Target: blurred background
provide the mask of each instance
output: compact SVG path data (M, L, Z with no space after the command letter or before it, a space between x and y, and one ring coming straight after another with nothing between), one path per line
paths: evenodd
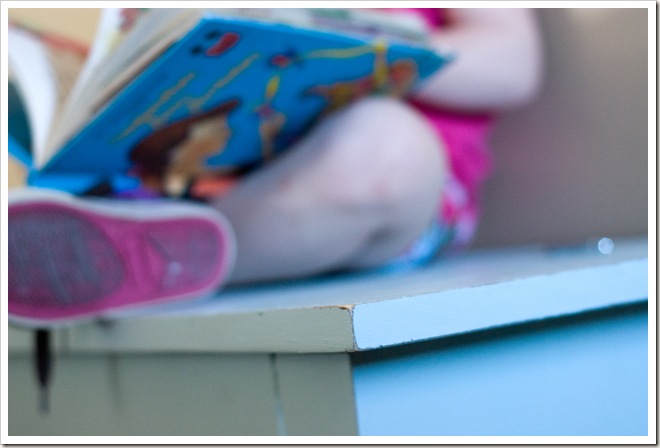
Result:
M648 76L648 26L646 9L559 8L536 10L544 34L547 65L545 84L540 96L534 104L503 116L492 139L496 157L496 171L484 190L484 216L475 246L483 247L543 243L550 244L573 242L594 237L636 236L648 233ZM22 19L85 41L93 37L98 17L97 9L12 9L8 10L10 19ZM12 167L12 179L20 179L20 169Z
M497 171L485 190L484 218L477 245L523 244L537 242L558 243L589 238L647 234L648 217L648 135L648 36L647 11L643 9L592 9L562 8L537 10L545 40L547 65L545 85L539 100L529 107L504 116L494 135L493 144L496 155Z

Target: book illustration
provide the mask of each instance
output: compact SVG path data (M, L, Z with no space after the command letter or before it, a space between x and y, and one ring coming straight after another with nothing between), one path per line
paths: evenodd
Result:
M387 58L387 43L380 39L372 43L346 48L332 48L312 51L306 54L301 54L291 48L284 52L275 54L269 58L269 65L280 70L267 83L264 103L256 109L260 119L259 130L262 146L262 156L265 161L274 154L275 139L280 133L287 120L286 115L274 109L272 103L287 68L304 65L308 61L315 59L342 59L346 60L373 54L373 67L366 75L354 79L337 81L331 84L315 85L302 90L304 96L319 96L326 102L319 116L321 116L338 109L353 101L373 93L386 92L395 96L402 96L417 79L418 73L414 61L409 59L397 60L388 65ZM289 141L296 140L290 136Z
M387 48L384 42L376 42L373 47L375 57L373 71L365 76L347 81L338 81L330 84L313 86L305 91L305 95L318 95L325 99L327 106L324 113L336 110L358 99L370 94L383 93L399 97L405 94L418 78L418 69L413 59L404 59L393 61L390 65L386 60Z
M213 57L221 55L237 44L241 37L237 33L229 32L222 33L214 30L210 32L206 35L206 39L211 40L211 45L207 48L203 45L194 46L191 50L191 54L202 54L206 56Z
M138 176L145 187L174 196L182 196L192 179L208 173L205 161L210 155L222 152L231 136L231 130L227 122L227 117L239 104L239 100L230 100L208 111L194 115L165 126L150 134L132 148L129 158L135 165L133 172Z
M286 123L286 115L272 107L272 102L279 88L281 78L279 75L275 75L266 83L264 103L255 108L255 112L258 116L259 121L258 128L258 132L261 142L261 158L265 163L274 156L275 150L275 138L281 133L282 129Z
M81 194L100 183L110 185L118 194L142 186L158 194L177 196L190 192L191 183L202 177L206 182L205 192L212 192L214 185L231 185L240 177L293 145L324 115L369 94L402 95L415 83L429 76L450 59L428 49L424 44L391 40L381 35L350 35L311 25L305 9L281 12L288 19L280 23L277 16L263 21L227 15L227 10L164 10L122 11L108 15L108 30L125 34L117 45L106 45L111 32L101 33L100 45L108 51L102 62L96 61L87 82L78 89L77 99L70 101L60 124L51 129L47 142L35 145L36 162L31 167L29 182L33 185L59 188ZM16 45L17 40L12 33L12 53L18 61L26 59ZM42 99L35 104L34 110L44 110ZM27 89L31 84L24 83L18 87Z
M247 91L235 90L233 101L217 106L218 98L231 83L253 90L262 83L263 99L251 111L237 110L237 115L252 115L251 121L259 138L259 153L248 163L259 164L271 159L284 145L296 140L311 123L301 126L281 137L289 116L276 105L285 83L294 85L299 97L295 101L314 96L322 100L317 111L322 115L370 93L384 91L402 92L418 77L414 62L404 59L389 63L386 59L388 48L383 41L347 47L316 49L302 54L290 48L265 58L261 53L252 53L227 70L225 75L217 79L194 72L188 73L163 89L157 100L141 113L116 137L117 141L127 138L146 126L152 134L137 143L131 151L130 160L137 165L132 172L137 173L145 186L175 196L183 195L195 178L213 173L229 173L231 169L217 170L211 159L220 157L228 146L234 132L226 114L213 113L219 110L229 112L225 104L249 104ZM309 68L314 60L349 60L355 58L371 58L372 62L365 64L360 76L327 84L308 84L301 81L293 71L297 68ZM189 47L188 56L220 59L240 50L241 34L211 30L202 39ZM191 95L191 86L200 77L204 78L207 86L199 85L200 96ZM181 135L169 142L163 138L176 128ZM169 123L172 116L182 111L191 116ZM162 145L159 157L154 157L158 145ZM256 70L263 81L254 82ZM281 103L292 101L290 94ZM265 62L266 68L259 66L258 61ZM211 112L198 113L211 107ZM285 109L293 111L290 105Z

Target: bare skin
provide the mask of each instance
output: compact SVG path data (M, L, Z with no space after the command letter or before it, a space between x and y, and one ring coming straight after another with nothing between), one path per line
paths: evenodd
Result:
M453 49L458 56L456 61L427 82L416 94L417 99L447 109L472 112L501 111L524 105L533 99L539 90L543 72L543 51L539 27L533 10L501 8L492 9L476 8L448 10L448 25L433 33L431 39L438 48Z
M371 98L355 104L331 116L302 141L283 156L244 180L228 195L217 200L214 205L226 215L234 227L238 242L238 256L232 282L244 282L289 278L311 275L334 269L371 267L383 263L402 252L429 224L437 209L445 169L440 144L422 117L402 102L383 98ZM394 121L399 126L383 126Z
M304 139L271 164L249 176L227 195L211 203L227 217L234 227L238 242L237 264L229 283L238 283L302 277L339 269L367 268L378 266L399 255L423 232L437 212L446 171L443 143L420 115L403 102L385 98L374 98L361 101L329 117ZM415 94L416 99L446 108L471 111L500 110L519 105L531 99L538 88L541 73L540 42L533 14L527 10L494 9L452 10L450 24L431 38L440 46L452 46L461 56L451 67L434 78Z

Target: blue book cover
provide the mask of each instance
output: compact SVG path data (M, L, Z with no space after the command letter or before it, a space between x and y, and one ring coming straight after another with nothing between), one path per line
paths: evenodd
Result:
M139 185L167 195L181 195L194 179L235 174L266 162L300 138L320 117L366 95L381 94L402 96L446 64L451 58L420 46L368 35L335 33L252 19L224 17L208 13L129 82L37 172L31 174L32 184L80 190L102 180L127 185Z

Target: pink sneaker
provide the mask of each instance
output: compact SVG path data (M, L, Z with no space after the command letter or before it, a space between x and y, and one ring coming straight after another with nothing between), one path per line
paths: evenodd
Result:
M112 315L113 311L124 310L129 307L200 297L217 289L230 274L235 255L235 242L228 223L221 214L209 207L176 201L124 201L108 199L84 199L51 190L26 189L10 191L8 214L9 320L18 324L49 327Z

